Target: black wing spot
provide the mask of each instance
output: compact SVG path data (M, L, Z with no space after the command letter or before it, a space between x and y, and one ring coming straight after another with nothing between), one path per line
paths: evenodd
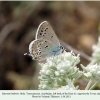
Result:
M44 34L46 34L45 32Z
M45 46L46 49L48 46Z
M47 42L46 40L45 42Z
M42 33L39 34L42 35Z
M40 31L43 32L43 30Z
M48 28L45 29L45 30L46 31Z
M41 53L42 52L39 52L39 56Z
M46 29L48 29L47 27Z
M53 38L53 36L50 37Z

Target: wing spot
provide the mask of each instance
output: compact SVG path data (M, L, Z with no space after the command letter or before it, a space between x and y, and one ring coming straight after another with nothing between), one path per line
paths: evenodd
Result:
M50 37L53 38L53 36Z
M43 32L43 30L40 31Z
M42 33L39 34L42 35Z
M46 49L48 46L45 46Z
M44 34L46 34L45 32Z
M39 56L41 53L42 52L39 52Z
M47 42L46 40L45 42Z
M46 31L48 28L45 29L45 30Z
M39 45L36 46L39 47Z

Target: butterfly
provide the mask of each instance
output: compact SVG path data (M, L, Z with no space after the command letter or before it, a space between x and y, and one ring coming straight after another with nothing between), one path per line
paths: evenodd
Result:
M54 56L61 54L64 50L63 46L61 46L59 40L56 35L53 29L50 24L46 21L43 21L39 26L37 30L35 40L32 41L29 45L29 50L30 54L28 55L32 56L33 59L40 60L46 59L46 58Z

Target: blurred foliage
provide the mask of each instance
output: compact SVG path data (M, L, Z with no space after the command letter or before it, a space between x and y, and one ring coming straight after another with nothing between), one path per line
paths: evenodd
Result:
M100 24L99 22L98 29L99 35L100 37Z
M42 21L47 20L52 26L54 30L58 37L59 38L73 47L81 51L86 53L87 55L91 56L92 50L92 45L96 43L98 36L98 30L99 30L100 33L100 28L98 29L97 30L100 19L100 2L94 2L76 1L78 2L70 1L0 1L0 89L37 89L38 85L38 82L39 66L37 66L37 62L32 60L32 58L28 56L24 56L24 53L29 52L28 50L29 44L35 37L36 31L38 27L38 26ZM89 62L85 59L81 58L81 62L85 65Z

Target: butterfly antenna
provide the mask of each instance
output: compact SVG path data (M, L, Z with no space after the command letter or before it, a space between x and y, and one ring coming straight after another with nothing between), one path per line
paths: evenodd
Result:
M26 52L24 55L28 55Z
M32 56L30 54L26 53L23 55L27 55Z
M26 53L23 55L27 55L32 57L33 60L35 58L35 56L31 54Z
M23 55L27 55L32 56L31 54L26 53Z

